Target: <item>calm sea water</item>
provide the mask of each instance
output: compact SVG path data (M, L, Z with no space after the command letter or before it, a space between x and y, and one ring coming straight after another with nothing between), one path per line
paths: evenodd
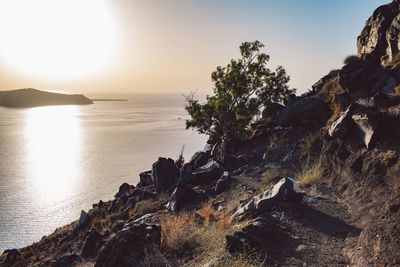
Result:
M135 185L138 181L140 172L151 169L151 165L161 156L176 158L184 144L184 155L187 160L194 152L203 149L207 138L185 128L185 120L187 116L183 108L183 97L168 95L142 96L130 96L128 102L96 102L92 105L82 106L61 106L18 109L0 108L0 253L5 249L23 247L37 241L44 235L49 234L57 228L78 219L82 209L88 210L94 202L110 200L124 181Z

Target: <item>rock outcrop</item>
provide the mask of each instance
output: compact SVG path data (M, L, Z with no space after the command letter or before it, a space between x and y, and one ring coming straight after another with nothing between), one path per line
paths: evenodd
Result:
M367 21L363 30L357 40L357 54L360 58L364 58L373 63L381 64L382 66L386 67L399 60L400 41L399 31L400 33L400 1L395 0L389 4L381 6L375 10L372 16Z
M179 170L176 166L173 160L169 158L168 159L160 157L157 162L154 163L152 167L152 174L155 187L160 191L166 191L172 187L178 180L180 175L180 171Z
M289 126L310 125L315 125L322 124L326 122L330 115L330 110L327 104L319 99L311 97L307 97L295 101L286 105L284 109L279 114L276 119L277 124L285 127Z

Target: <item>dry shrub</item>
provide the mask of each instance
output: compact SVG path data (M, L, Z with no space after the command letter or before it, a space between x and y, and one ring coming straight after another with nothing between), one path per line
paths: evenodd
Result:
M313 184L321 180L323 176L324 172L321 161L317 161L312 164L307 163L297 175L299 183L302 186L308 186Z
M175 215L166 215L161 218L162 231L161 232L161 244L162 248L176 252L180 252L189 248L193 248L197 244L196 240L197 228L194 218L194 214L190 213L182 213Z
M337 117L341 110L341 105L338 103L333 102L331 106L332 108L332 117L335 118Z
M209 204L204 205L201 209L197 211L197 215L198 214L205 219L205 220L204 224L207 225L211 222L209 221L214 221L217 219L217 215L215 211L212 206L213 206L213 201L212 199L207 203Z
M339 76L335 76L330 79L324 83L321 89L316 95L315 97L325 102L326 103L332 103L336 94L344 91L342 87L339 82Z
M400 95L400 85L399 85L394 88L395 94L396 95Z

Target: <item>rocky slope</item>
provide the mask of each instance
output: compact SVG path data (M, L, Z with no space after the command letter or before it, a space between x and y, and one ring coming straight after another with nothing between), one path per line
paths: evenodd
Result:
M399 81L396 76L396 68L381 63L382 55L371 48L370 41L363 41L375 28L377 38L386 39L388 26L399 13L397 0L390 4L379 8L368 21L358 40L358 48L364 55L353 59L340 69L331 72L314 85L313 90L289 103L285 107L278 104L263 112L264 118L250 126L247 141L232 140L227 143L215 143L209 150L196 153L189 162L181 166L171 159L160 158L149 170L140 174L140 182L135 186L123 184L113 200L96 203L89 212L82 211L79 220L61 228L33 245L24 248L5 251L0 259L2 266L83 266L302 266L400 266L400 163L399 156L400 110ZM399 55L392 49L392 59Z
M0 106L9 107L15 107L19 108L28 107L44 106L53 105L77 105L92 104L93 102L89 99L82 95L75 94L71 95L55 93L47 92L28 88L30 89L21 89L9 91L0 91Z

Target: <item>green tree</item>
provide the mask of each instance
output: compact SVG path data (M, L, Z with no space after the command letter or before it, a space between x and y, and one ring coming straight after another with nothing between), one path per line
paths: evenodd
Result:
M241 58L237 59L232 59L229 64L225 67L218 66L211 76L212 77L214 96L207 96L206 101L203 105L195 99L193 93L186 97L186 101L185 109L192 118L186 121L186 128L195 128L199 133L209 135L212 140L228 140L232 138L244 138L246 129L253 118L263 108L267 108L271 103L278 102L282 102L295 92L295 89L289 89L288 84L290 77L286 73L283 67L279 67L273 72L266 66L269 59L268 55L260 51L264 46L260 41L245 42L240 45L240 50Z

